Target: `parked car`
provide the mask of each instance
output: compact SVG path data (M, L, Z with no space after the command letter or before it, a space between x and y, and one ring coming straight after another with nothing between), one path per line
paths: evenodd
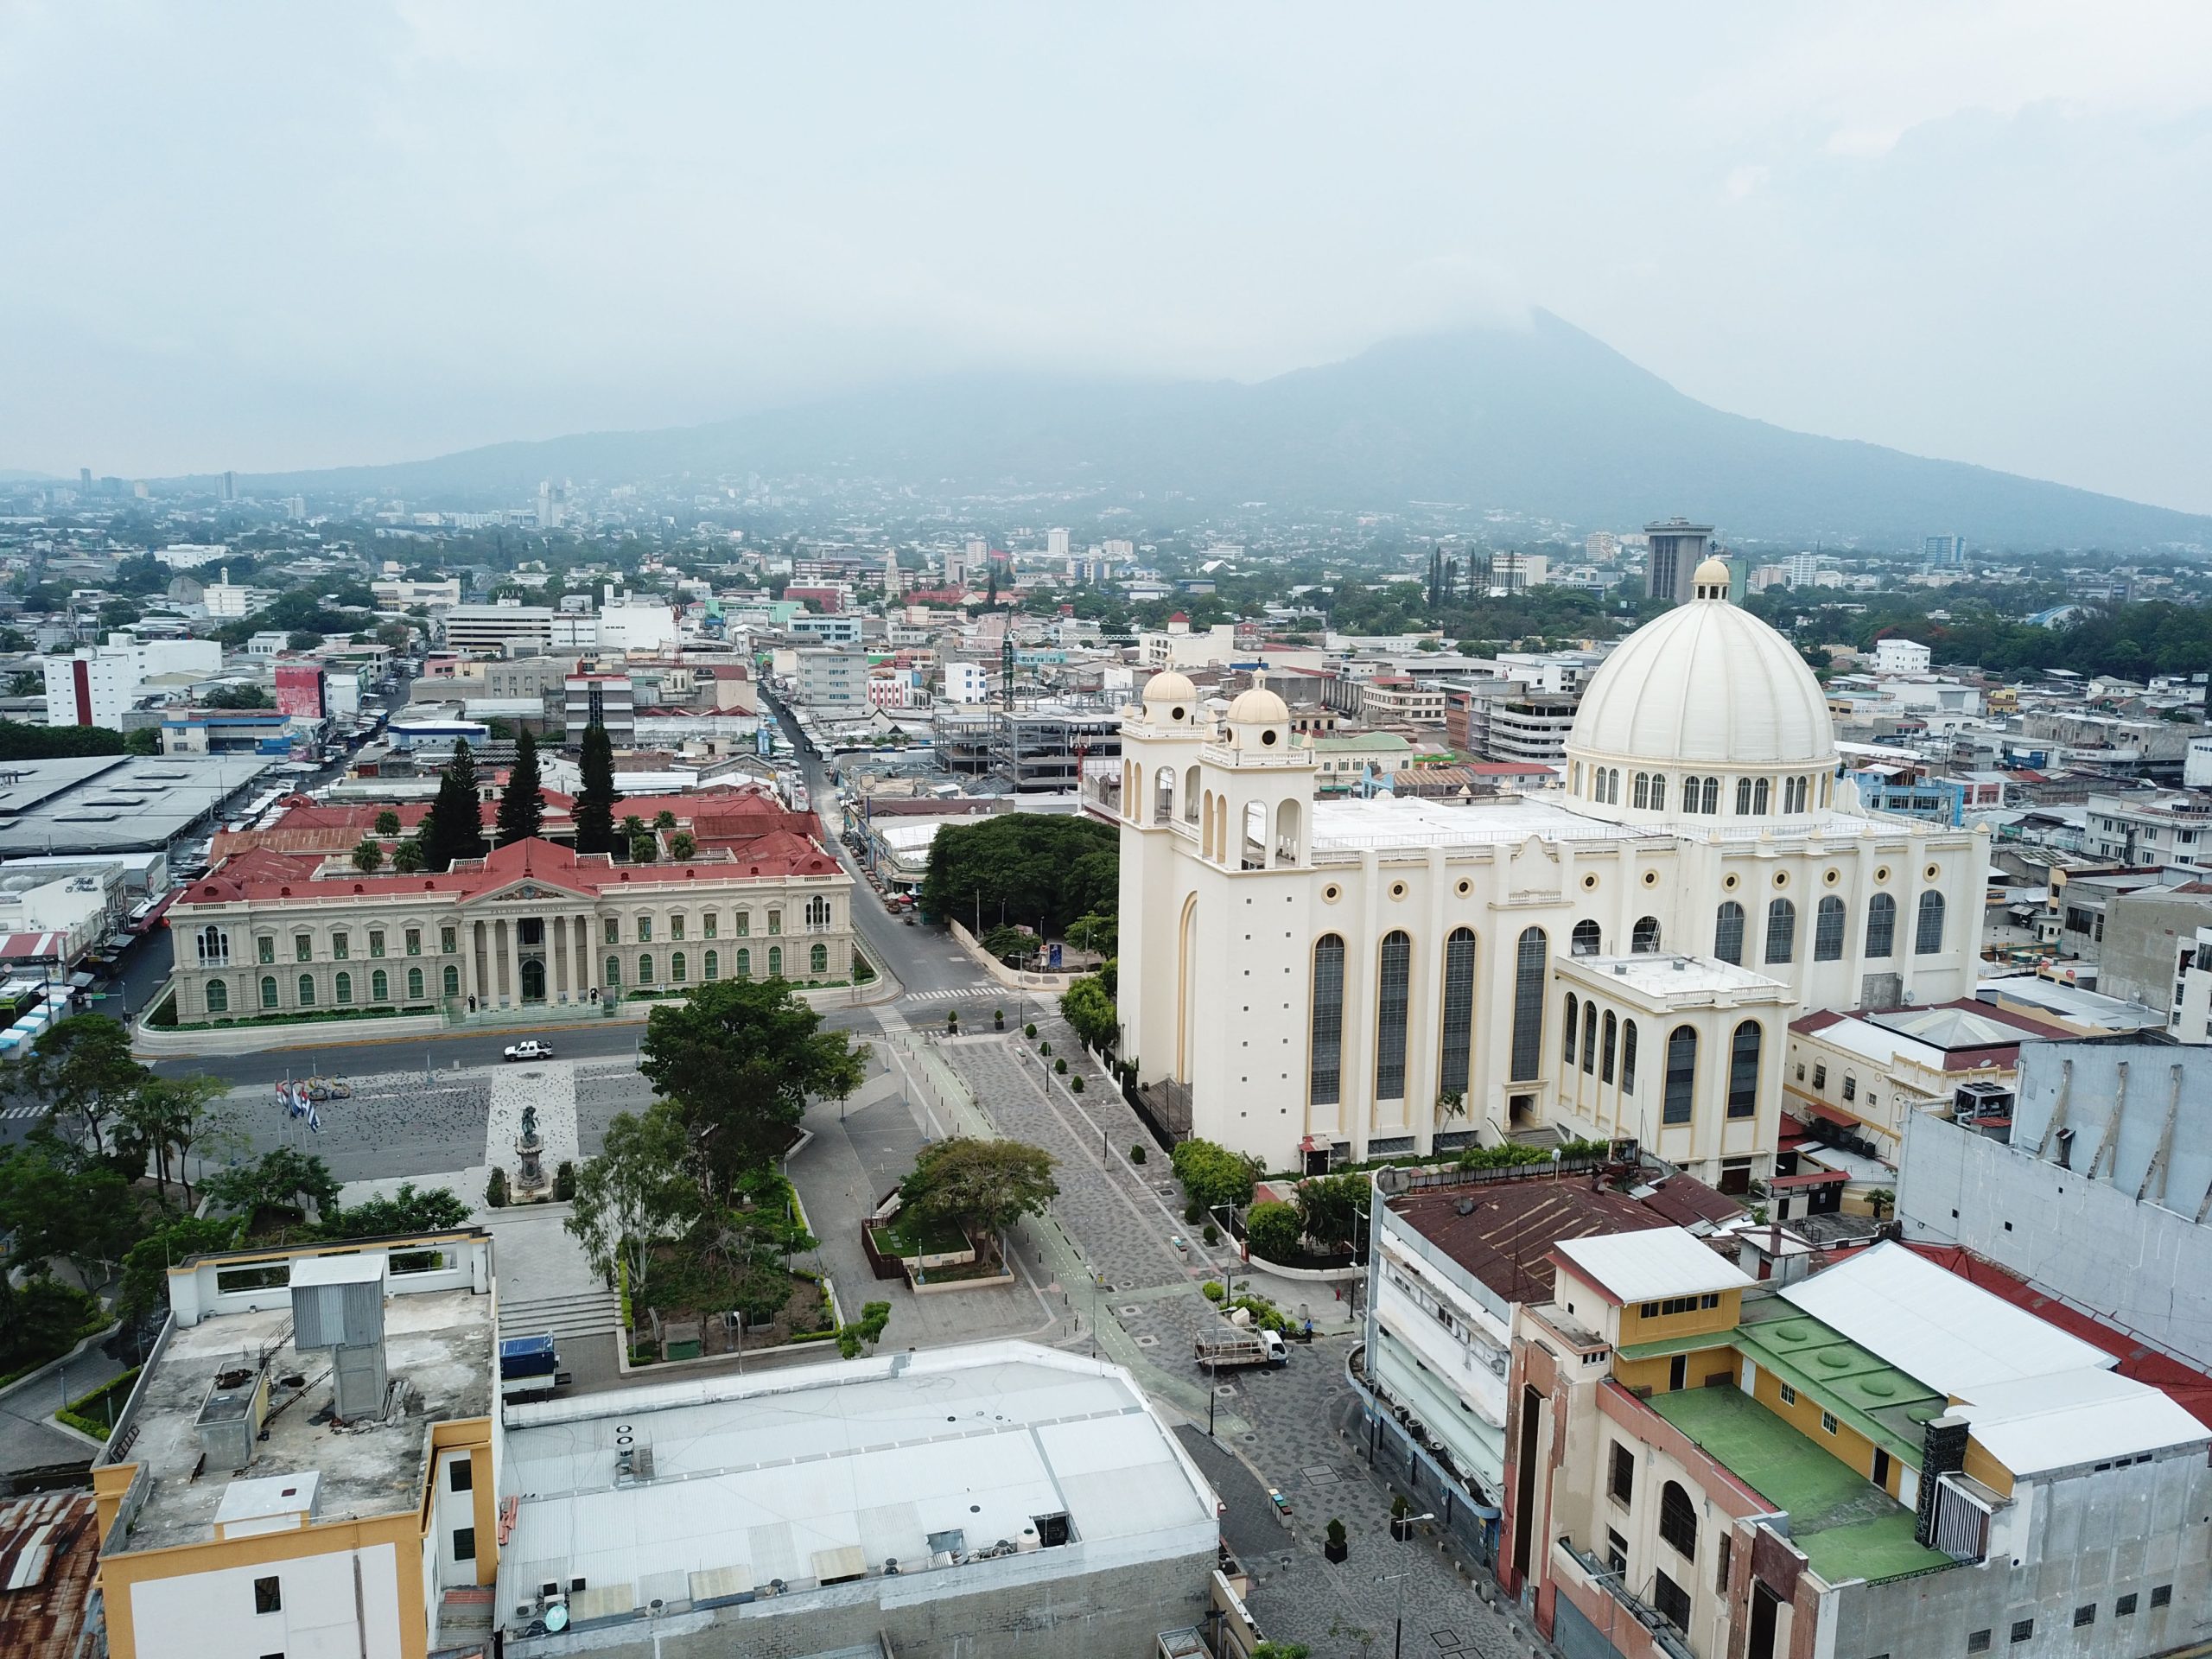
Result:
M508 1062L548 1060L554 1057L550 1046L535 1039L526 1039L504 1048L504 1058Z

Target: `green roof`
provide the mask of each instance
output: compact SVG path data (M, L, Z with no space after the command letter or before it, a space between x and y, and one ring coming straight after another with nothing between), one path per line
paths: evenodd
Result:
M1325 736L1314 739L1314 746L1317 751L1339 753L1361 752L1401 752L1411 749L1413 746L1409 740L1400 734L1389 733L1371 733L1338 737Z
M1949 1400L1780 1298L1747 1305L1735 1338L1744 1356L1811 1399L1904 1462L1917 1467L1923 1459L1925 1422L1948 1410Z
M1737 1328L1730 1327L1720 1331L1684 1334L1635 1344L1622 1344L1616 1351L1621 1360L1637 1361L1707 1350L1736 1347L1739 1342Z
M1775 1509L1788 1512L1789 1541L1806 1555L1814 1571L1831 1585L1862 1579L1877 1582L1955 1564L1948 1554L1921 1545L1914 1539L1915 1514L1736 1388L1713 1387L1685 1389L1653 1396L1648 1404Z

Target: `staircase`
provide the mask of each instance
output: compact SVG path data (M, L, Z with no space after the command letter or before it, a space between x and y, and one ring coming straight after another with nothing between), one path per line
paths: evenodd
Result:
M481 1655L491 1635L493 1620L495 1588L488 1586L458 1586L447 1589L441 1594L437 1621L438 1655Z
M620 1300L613 1293L600 1291L531 1300L502 1302L499 1318L501 1337L509 1338L550 1333L558 1346L569 1339L615 1332L620 1324Z

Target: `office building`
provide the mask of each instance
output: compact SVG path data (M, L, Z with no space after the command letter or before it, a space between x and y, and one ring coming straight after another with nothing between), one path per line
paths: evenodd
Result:
M798 667L796 690L798 700L817 711L833 717L866 714L868 705L867 689L870 666L866 652L855 647L802 649L796 653Z
M1047 556L1058 559L1064 559L1069 556L1071 550L1071 533L1066 528L1053 528L1047 531Z
M1710 555L1713 526L1691 524L1685 519L1679 518L1646 525L1648 546L1647 594L1678 604L1695 597L1696 571Z
M634 747L636 725L636 695L633 680L626 674L580 671L563 677L564 739L568 747L580 748L588 728L595 724L605 729L612 747L620 750Z
M1928 536L1923 541L1923 556L1929 563L1938 568L1955 569L1963 566L1966 562L1966 553L1962 537L1955 534Z
M444 649L459 655L494 657L536 653L551 648L556 613L551 607L507 601L493 604L458 604L433 617L433 626L441 628Z
M167 677L180 690L194 678L220 672L222 648L217 641L186 639L137 640L127 635L112 635L107 644L41 658L48 727L99 726L122 730L125 715L157 691L148 683Z

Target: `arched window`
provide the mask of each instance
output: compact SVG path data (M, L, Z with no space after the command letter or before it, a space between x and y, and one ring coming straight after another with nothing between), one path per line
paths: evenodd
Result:
M771 946L768 950L767 960L767 974L770 978L780 978L783 975L783 953L781 946Z
M1459 1097L1464 1105L1471 1073L1476 943L1473 931L1463 926L1452 931L1445 945L1442 1002L1440 1024L1441 1034L1439 1079L1440 1094Z
M1632 784L1632 805L1638 809L1646 809L1649 804L1649 791L1650 778L1649 773L1640 772L1634 774Z
M1667 1046L1662 1123L1670 1125L1688 1123L1693 1121L1698 1034L1688 1025L1678 1027L1669 1034Z
M1942 950L1945 916L1945 902L1942 893L1931 891L1923 893L1919 899L1915 944L1915 954L1923 956L1938 954Z
M1714 955L1719 961L1741 966L1743 953L1745 913L1743 906L1734 900L1726 900L1719 906L1716 915Z
M1511 1065L1512 1080L1534 1080L1541 1075L1541 1000L1548 964L1548 939L1540 927L1524 929L1517 942Z
M650 985L655 982L655 966L652 956L649 953L642 953L638 959L637 979L640 986Z
M1609 1084L1613 1081L1616 1065L1618 1027L1616 1014L1609 1009L1604 1015L1603 1038L1600 1058L1599 1081Z
M1635 1091L1637 1051L1637 1027L1633 1020L1624 1020L1622 1024L1621 1068L1621 1087L1624 1094L1632 1095Z
M228 1012L228 990L225 982L218 979L207 982L205 991L206 1007L210 1014Z
M1341 1082L1345 947L1343 937L1332 933L1321 936L1313 945L1309 1074L1309 1103L1315 1105L1334 1105L1341 1101Z
M424 979L423 971L418 966L407 970L408 997L410 1001L420 1001L424 996Z
M264 976L260 982L260 999L262 1007L266 1010L276 1009L279 1006L277 983L274 976Z
M603 976L605 985L609 990L618 990L621 983L620 963L619 957L610 955L605 958Z
M1645 915L1636 922L1631 933L1631 955L1657 954L1661 949L1662 931L1658 918Z
M1571 1067L1574 1061L1578 1042L1579 999L1570 992L1564 1000L1562 1059L1565 1065Z
M1664 810L1667 802L1667 779L1665 774L1660 773L1652 776L1650 807L1655 810Z
M1681 1484L1670 1480L1662 1489L1659 1510L1659 1530L1662 1539L1687 1561L1695 1559L1697 1541L1697 1523L1694 1507Z
M672 983L683 983L688 981L688 963L686 952L677 951L671 953L670 963L670 979Z
M1732 1037L1726 1114L1730 1119L1755 1117L1758 1107L1758 1081L1763 1031L1756 1021L1745 1021L1737 1027Z
M829 967L829 955L826 944L817 943L810 947L810 973L817 976L826 974Z
M1570 951L1573 957L1592 957L1599 953L1602 943L1601 929L1596 921L1586 918L1577 923L1571 932Z
M1787 899L1777 898L1770 902L1768 909L1764 959L1768 963L1786 963L1794 960L1795 923L1796 914L1794 904Z
M1394 930L1382 938L1378 955L1376 1098L1397 1101L1405 1097L1407 1041L1409 991L1410 938L1403 930Z
M1619 804L1622 775L1619 768L1612 768L1609 770L1607 785L1607 804Z
M1752 780L1747 777L1738 779L1737 782L1735 812L1739 816L1748 815L1751 812L1753 793Z
M334 1001L338 1005L350 1005L353 1001L353 982L349 972L340 971L334 976Z
M702 966L702 976L707 982L714 982L719 978L719 956L717 950L709 950L704 954Z
M448 998L460 996L461 982L459 968L448 963L442 970L442 994Z
M1752 810L1754 815L1764 815L1768 811L1770 801L1770 781L1763 777L1754 780Z
M1598 1029L1598 1012L1593 1002L1585 1000L1582 1011L1581 1068L1585 1074L1593 1074L1595 1070Z
M226 967L230 961L229 944L226 932L218 925L209 925L198 931L195 937L199 964L203 967Z
M1840 960L1842 957L1846 935L1846 908L1841 898L1831 895L1823 898L1817 907L1814 956L1815 962Z
M390 1001L388 976L385 970L377 969L372 972L371 984L371 999L372 1002L382 1003Z
M734 963L735 976L741 980L749 980L752 976L752 965L749 948L741 947L735 951Z
M1701 804L1700 810L1702 815L1712 816L1718 812L1719 779L1717 776L1708 775L1702 781Z
M1866 954L1869 958L1885 959L1893 954L1896 912L1895 899L1885 893L1877 893L1869 899L1866 930Z
M1193 823L1198 821L1200 800L1199 770L1194 766L1186 769L1184 779L1183 790L1182 816L1185 822Z
M810 930L820 931L829 927L831 920L831 907L830 900L824 896L817 895L809 899L805 912L806 925Z

